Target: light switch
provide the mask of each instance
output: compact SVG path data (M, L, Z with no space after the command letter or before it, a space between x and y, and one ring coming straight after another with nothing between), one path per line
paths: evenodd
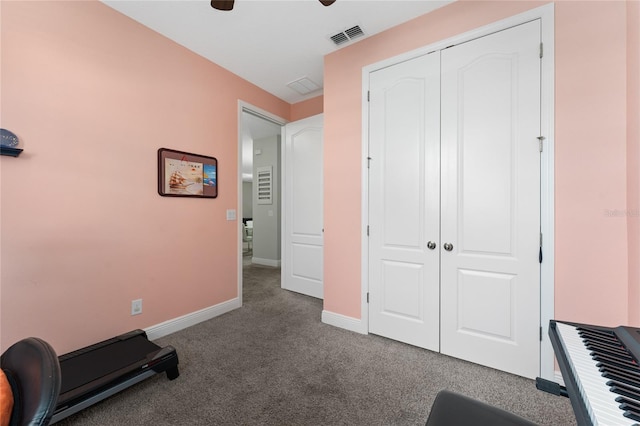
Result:
M226 218L229 222L230 221L236 220L236 210L234 209L230 209L226 210Z
M273 217L274 213L273 210L268 210L268 215L269 217Z

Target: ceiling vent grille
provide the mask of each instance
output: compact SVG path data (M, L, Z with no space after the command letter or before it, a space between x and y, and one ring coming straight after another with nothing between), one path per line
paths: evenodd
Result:
M340 45L353 40L354 39L365 35L359 24L343 31L333 35L329 37L336 45Z
M348 37L344 32L340 32L330 37L333 42L337 45L340 45L349 41Z
M291 82L287 84L287 86L302 95L306 95L313 92L320 90L322 87L306 77L304 77L297 80Z

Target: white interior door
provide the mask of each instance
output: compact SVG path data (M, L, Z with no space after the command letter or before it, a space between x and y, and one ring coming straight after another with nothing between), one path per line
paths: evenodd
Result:
M284 215L283 226L283 262L281 270L281 284L282 288L318 298L323 298L323 117L321 114L288 124L283 127L284 148L283 153L283 211Z
M540 269L539 260L540 234L540 156L538 139L540 128L540 21L538 20L442 50L442 172L441 241L445 249L441 253L441 353L531 378L539 374L540 338Z
M370 332L432 350L439 350L439 215L439 176L440 74L439 53L435 52L388 68L373 72L370 76L370 156L369 281L369 328Z

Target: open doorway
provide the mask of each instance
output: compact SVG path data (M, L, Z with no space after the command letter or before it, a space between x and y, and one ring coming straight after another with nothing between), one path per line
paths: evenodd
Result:
M244 267L254 265L280 267L281 257L281 229L280 196L281 130L284 120L248 105L241 105L239 118L240 136L239 156L241 176L239 188L238 216L240 240L240 295L242 287L242 274Z

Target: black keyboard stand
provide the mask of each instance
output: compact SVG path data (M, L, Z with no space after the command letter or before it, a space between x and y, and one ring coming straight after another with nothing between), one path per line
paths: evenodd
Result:
M537 376L536 381L536 387L537 389L554 395L559 396L569 397L566 387L559 384L559 383L547 380Z
M165 372L169 380L173 380L179 376L177 353L172 346L161 347L148 340L146 333L142 330L136 330L78 350L59 357L62 376L62 384L56 408L51 423L55 423L117 393L158 373Z

